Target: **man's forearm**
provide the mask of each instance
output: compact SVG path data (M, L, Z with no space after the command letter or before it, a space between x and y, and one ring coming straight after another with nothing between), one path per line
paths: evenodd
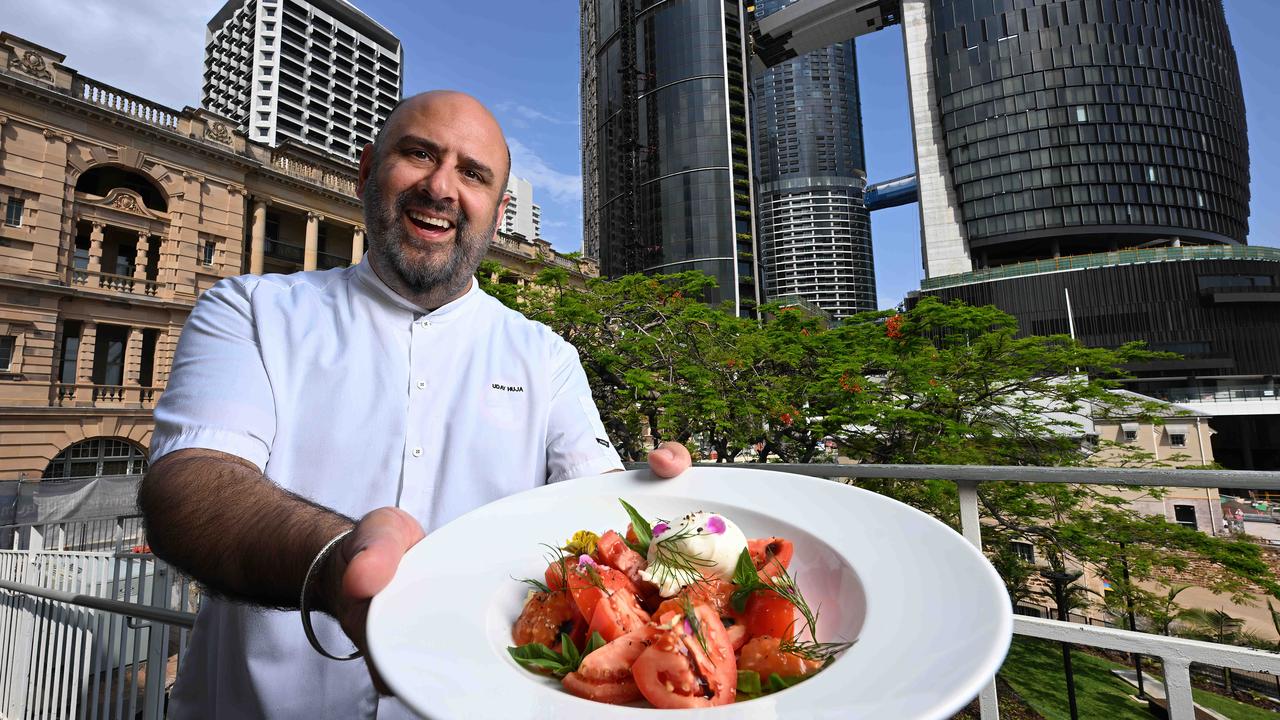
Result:
M215 594L239 601L280 608L297 608L301 586L308 566L316 554L333 537L354 524L351 519L315 505L278 487L249 463L231 455L199 450L182 450L166 456L150 468L140 488L139 503L144 516L149 544L156 555L192 576Z

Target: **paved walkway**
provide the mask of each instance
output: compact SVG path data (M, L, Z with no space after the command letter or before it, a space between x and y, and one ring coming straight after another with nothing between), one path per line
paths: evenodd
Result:
M1143 678L1143 690L1146 695L1158 700L1166 700L1166 691L1163 683L1153 678L1145 672ZM1114 669L1110 672L1137 689L1137 679L1136 672L1132 669ZM1199 704L1195 704L1196 717L1206 716L1215 720L1229 720L1231 719Z

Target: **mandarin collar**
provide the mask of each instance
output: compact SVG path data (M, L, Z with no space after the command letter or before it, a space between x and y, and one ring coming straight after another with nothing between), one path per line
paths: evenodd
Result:
M483 293L476 278L472 277L469 290L460 297L432 311L428 311L424 308L398 294L385 283L372 268L366 253L354 269L357 279L375 294L399 308L411 312L416 318L425 316L435 322L447 322L462 315L463 311L472 307Z

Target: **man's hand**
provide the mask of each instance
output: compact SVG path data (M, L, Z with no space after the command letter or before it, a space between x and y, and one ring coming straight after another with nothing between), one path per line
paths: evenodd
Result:
M370 512L358 522L353 533L344 540L330 557L326 574L329 597L327 606L358 649L365 653L365 660L375 687L382 694L391 694L368 657L365 636L366 617L372 597L389 584L403 555L426 535L422 527L409 513L394 507L384 507Z
M649 454L648 461L652 472L660 478L672 478L678 475L691 466L692 462L691 456L687 448L679 442L669 441L663 443Z

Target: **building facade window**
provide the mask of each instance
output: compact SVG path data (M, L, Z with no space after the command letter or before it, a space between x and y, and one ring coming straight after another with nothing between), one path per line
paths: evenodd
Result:
M23 213L25 206L25 201L20 198L10 197L7 202L6 211L5 224L14 227L20 227L22 224Z
M1198 527L1195 507L1191 505L1174 505L1175 522L1184 527L1194 530L1198 529Z
M57 455L49 464L43 474L44 479L100 477L122 475L142 475L147 467L146 455L143 449L127 440L101 437L85 440L72 445Z
M1034 564L1035 560L1035 555L1034 546L1030 543L1018 541L1011 541L1010 544L1012 550L1022 561L1028 564Z
M214 258L216 246L215 241L210 240L206 240L203 245L202 252L202 264L206 266L210 266L214 264Z
M0 371L9 371L12 367L15 354L16 344L16 336L10 335L0 336Z

